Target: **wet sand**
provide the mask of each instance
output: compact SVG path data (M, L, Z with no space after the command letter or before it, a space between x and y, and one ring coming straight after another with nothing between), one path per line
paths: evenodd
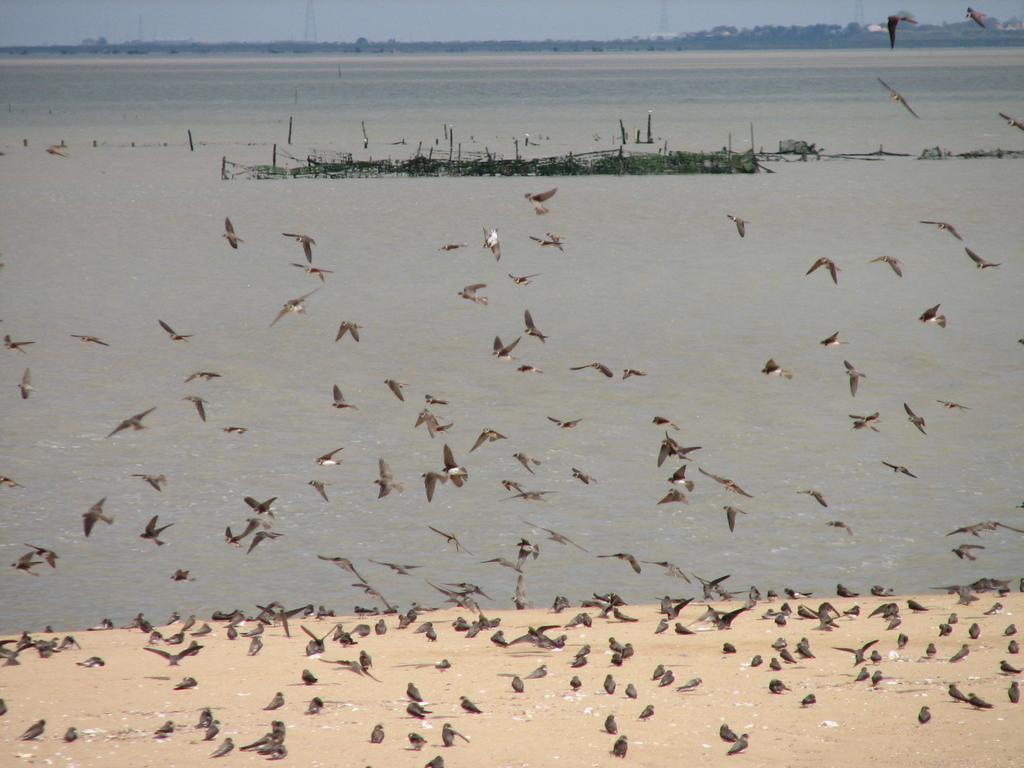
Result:
M799 604L817 610L820 599L788 600L793 612L785 627L762 617L768 609L779 610L784 601L760 602L725 631L698 620L706 606L692 602L678 619L695 634L653 633L660 618L657 605L622 607L636 622L600 618L592 608L593 626L550 630L549 636L568 635L563 650L543 650L525 643L501 649L488 639L495 630L484 630L470 640L451 626L456 616L474 617L459 608L422 614L407 630L397 630L397 616L385 617L388 633L357 638L358 645L346 647L329 640L321 657L306 658L303 625L318 635L329 634L339 619L292 619L289 639L280 624L265 628L262 652L248 657L249 639L227 640L225 622L210 622L213 632L197 639L204 648L175 667L146 651L147 634L138 629L70 632L82 646L41 658L32 648L19 653L20 665L0 667L0 693L9 710L0 719L0 765L185 766L203 763L227 735L240 747L262 737L276 718L286 723L287 764L310 766L421 766L441 754L446 766L595 766L619 764L610 752L616 737L603 732L605 718L611 713L630 742L625 762L637 765L744 765L789 766L940 765L1009 766L1021 758L1021 709L1008 700L1008 686L1022 675L1000 673L1001 659L1019 668L1024 656L1008 654L1007 626L1020 622L1024 595L986 593L970 606L956 605L956 595L917 595L928 612L912 613L903 598L830 599L839 612L860 605L860 617L841 617L831 633L796 615ZM568 623L581 609L488 612L510 640L524 633L527 627ZM881 663L866 662L868 672L882 671L880 684L854 681L861 667L838 647L856 647L877 638ZM774 641L785 638L791 653L805 636L815 657L770 670ZM376 681L324 661L357 658L362 649L371 654ZM749 749L731 758L718 734L721 723L749 736ZM432 713L422 722L407 715L406 685L415 682ZM951 682L995 706L985 711L954 701L946 690ZM902 625L890 631L884 619L867 615L888 600L899 604ZM209 743L196 726L201 708L211 707L221 733ZM610 637L633 646L635 655L615 667L608 645ZM444 749L440 733L446 721L471 741ZM547 676L525 681L525 693L512 692L510 675L526 676L544 663ZM40 717L48 723L40 741L24 742L17 738ZM236 748L224 762L249 765L266 758ZM663 688L651 676L658 663L672 671L676 682ZM586 667L570 669L573 656L584 643L593 647ZM938 627L953 611L960 617L949 636L939 637ZM350 633L360 623L373 626L379 617L340 619ZM406 736L413 731L427 738L421 752L412 751ZM433 621L437 642L413 631L424 621ZM319 715L303 714L314 695L326 703ZM380 722L386 732L382 744L370 744L370 732ZM459 696L468 696L484 714L463 712ZM153 733L169 719L176 731L161 741ZM770 680L781 679L790 690L777 696L768 691ZM199 682L190 691L172 689L187 674ZM75 665L94 655L107 663L92 670ZM272 712L262 710L280 690L285 706ZM703 683L689 693L675 690L695 676ZM931 707L931 723L918 725L921 705ZM971 652L960 662L948 661L966 642ZM70 725L81 734L69 745L61 738ZM313 686L301 683L303 668L319 678ZM609 673L618 685L612 696L602 686ZM655 716L642 722L637 715L650 703ZM811 692L818 703L803 708L800 701ZM910 637L904 650L896 649L900 632ZM576 693L568 683L575 673L583 683ZM998 614L984 615L997 601L1005 607ZM967 635L974 622L981 630L977 641ZM928 660L924 649L933 641L938 652ZM635 701L624 694L629 682L637 689ZM433 666L444 658L452 664L445 672ZM749 665L756 653L765 660L757 669ZM742 605L736 601L716 606L731 611ZM167 637L181 626L157 627ZM726 641L736 647L735 654L722 653Z

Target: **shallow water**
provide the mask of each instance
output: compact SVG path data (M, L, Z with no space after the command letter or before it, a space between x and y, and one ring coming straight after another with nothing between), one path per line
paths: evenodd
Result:
M800 137L836 151L1024 147L1024 135L1000 122L996 110L1024 117L1024 56L1016 52L845 52L817 53L79 61L21 61L0 63L3 219L0 235L2 332L37 342L26 353L0 353L0 471L25 486L0 492L1 554L13 563L28 542L54 548L62 559L36 579L7 568L0 575L1 627L83 626L108 614L121 623L140 609L159 621L173 608L200 614L268 601L371 605L348 576L314 555L345 555L392 602L436 601L424 580L476 583L508 607L515 574L477 561L514 554L519 536L539 540L524 519L564 532L591 554L542 540L542 556L527 566L527 591L537 605L614 588L633 602L695 591L652 566L635 576L624 563L592 556L624 551L710 577L730 573L733 588L791 586L831 594L837 580L859 589L879 582L905 592L990 576L1019 577L1021 535L1005 530L981 538L944 535L960 525L991 519L1024 528L1020 474L1022 411L1020 161L844 161L777 164L758 176L221 182L219 158L264 163L295 117L295 157L315 148L404 156L454 122L463 147L513 153L512 137L543 136L537 154L610 147L621 115L632 132L653 108L656 137L677 149L747 148L751 119L758 146ZM700 445L688 474L698 483L688 505L657 505L677 464L655 465L662 432L650 422L655 413L675 419L683 445ZM222 530L249 517L243 496L274 497L278 538L248 554L224 544ZM526 307L550 340L522 339L514 354L545 372L528 376L490 355L492 337L516 338ZM471 474L465 488L444 487L426 504L419 474L439 468L446 440ZM433 410L456 426L435 441L412 427L426 392L452 401ZM284 230L313 234L316 264L334 270L324 286L290 265L304 259ZM376 501L377 457L385 457L407 491ZM115 522L83 538L80 515L103 496ZM595 360L650 373L627 381L568 368ZM544 503L505 500L504 478L552 493ZM318 288L306 311L267 328L284 301ZM521 195L558 184L548 217L536 217ZM500 264L479 247L481 225L498 227L504 246ZM145 430L104 437L121 419L154 406ZM164 548L137 538L153 514L170 523ZM698 466L735 480L755 498L730 495L696 471ZM851 431L848 414L882 413L881 432ZM456 533L476 557L452 553L427 525ZM565 253L539 248L527 238L551 231L567 238ZM902 91L923 119L888 101L877 75ZM396 576L366 559L424 565L415 578ZM462 285L485 282L486 308L457 298ZM362 323L361 342L332 340L343 318ZM824 254L840 265L839 285L808 267ZM940 301L949 327L925 326L916 317ZM227 214L245 242L236 253L219 237ZM966 540L986 546L973 564L949 553ZM790 382L759 373L769 356L795 373ZM131 473L166 473L170 482L159 495ZM843 358L868 375L851 399ZM509 437L466 453L485 426ZM963 252L964 243L1001 268L977 271ZM921 218L953 222L966 242L918 222ZM341 445L342 466L320 468L313 458ZM926 437L905 421L904 401L928 421ZM542 459L532 477L510 456L518 450ZM23 402L15 385L29 365L36 391ZM157 319L194 336L186 343L169 342ZM330 408L333 383L359 411ZM743 508L734 534L724 524L726 503ZM849 345L825 350L817 342L838 329ZM402 404L384 386L385 377L409 384ZM182 396L208 399L206 425ZM40 151L62 138L70 147L67 160ZM869 258L899 256L904 278ZM750 222L743 240L725 216L732 211ZM82 345L70 333L97 334L112 346ZM217 370L221 379L181 383L196 370ZM305 484L314 478L328 481L329 504ZM525 288L512 285L508 273L542 275ZM558 430L546 417L584 420L574 430ZM882 460L910 467L918 480L891 473ZM571 466L598 478L590 487L571 479ZM190 568L195 582L171 582L176 568ZM796 491L822 490L828 510ZM943 410L937 399L963 402L969 411ZM182 145L188 128L200 143L193 154ZM372 143L362 152L360 120L366 120ZM241 437L220 431L228 423L251 429ZM445 242L468 242L466 249L440 254ZM844 520L855 535L824 525Z

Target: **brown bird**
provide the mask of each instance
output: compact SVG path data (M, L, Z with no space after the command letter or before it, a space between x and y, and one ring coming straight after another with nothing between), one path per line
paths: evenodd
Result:
M869 261L869 263L876 263L881 262L889 265L893 272L899 277L903 277L902 264L899 259L889 256L880 256Z
M336 335L335 342L339 341L346 333L350 334L355 342L360 342L359 331L364 327L353 321L342 321L340 324Z
M5 347L8 349L25 353L26 353L23 347L36 343L33 341L13 341L9 334L4 336Z
M946 535L948 536L960 533L968 533L979 538L982 531L994 531L1000 528L1003 528L1024 534L1024 529L1016 528L997 521L987 521L965 526L956 529Z
M465 286L457 295L470 301L486 306L488 302L488 298L483 296L478 296L476 292L486 287L486 284L480 283Z
M258 514L265 514L272 518L275 517L271 507L278 497L272 497L264 501L260 501L250 496L245 496L243 500L252 510Z
M342 459L335 459L334 456L345 448L341 447L330 451L316 458L315 463L320 466L336 466L341 464Z
M395 481L389 466L381 457L378 461L379 474L379 478L373 482L379 486L378 499L386 497L393 491L400 493L404 492L404 484Z
M501 255L501 246L497 231L494 227L489 230L483 227L484 237L483 247L490 249L492 253L496 257L496 261L500 261Z
M454 544L457 552L465 552L470 555L474 554L464 547L456 536L450 533L444 532L432 526L427 526L430 530L446 539L447 543Z
M531 464L538 467L542 462L522 452L513 453L513 458L516 458L525 469L532 474L536 474L532 468Z
M738 514L746 514L746 512L739 508L727 505L723 507L727 517L727 522L730 532L733 532L735 527L735 522Z
M704 470L700 467L697 467L699 471L706 476L710 477L721 485L727 490L742 496L753 498L753 496L745 491L732 480L713 474Z
M917 24L917 21L908 15L902 14L895 15L890 15L887 20L887 27L889 35L891 50L893 47L894 49L897 25L902 21L911 24Z
M692 491L694 487L693 481L688 479L685 477L687 465L684 464L671 475L667 480L671 484L684 486L688 491Z
M844 360L844 364L849 378L849 383L851 394L851 396L855 396L858 388L859 379L866 378L866 375L860 372L848 361Z
M598 362L593 362L588 364L579 366L571 367L570 370L574 371L583 370L587 368L593 368L610 378L614 376L610 368L602 363Z
M207 381L209 381L215 378L220 378L221 374L209 371L198 371L189 375L184 381L184 383L188 383L197 378L201 378Z
M963 239L954 226L948 223L939 221L921 220L920 223L935 225L940 230L946 231L961 242Z
M78 339L84 343L92 343L103 346L110 346L109 344L98 337L90 335L86 335L70 334L72 338Z
M947 323L946 316L938 314L938 311L941 304L938 304L926 310L920 315L919 320L924 323L931 323L936 324L940 327L945 328Z
M904 106L915 118L919 118L919 116L912 108L904 97L897 91L880 78L877 78L882 85L889 90L891 100ZM895 28L891 27L891 31Z
M40 556L51 568L55 568L58 557L57 553L50 549L30 544L24 544L33 550L33 555Z
M877 412L867 415L856 415L850 414L849 416L853 421L853 429L858 430L868 428L876 432L880 431L875 425L880 422L880 414Z
M797 493L808 495L815 499L822 507L828 507L828 504L823 495L820 491L814 490L801 490Z
M514 360L511 353L522 338L518 336L514 341L507 345L502 344L499 336L495 336L493 347L492 355L496 357L500 360Z
M161 320L158 320L159 325L168 333L171 340L174 341L186 341L193 336L191 334L177 334L168 324Z
M552 530L524 520L523 523L534 528L544 531L548 534L548 538L551 540L564 545L571 545L584 552L588 552L588 550L557 531Z
M467 243L447 243L438 248L439 251L448 252L456 250L465 247L467 247Z
M832 527L845 529L849 536L853 536L853 531L847 524L842 521L829 521L825 524Z
M270 325L272 328L281 318L290 313L301 314L305 312L305 308L304 303L307 298L321 289L318 288L297 298L286 301Z
M222 236L227 240L230 246L234 249L238 249L238 244L244 242L235 232L230 218L226 217L224 223L225 231Z
M660 446L658 455L657 466L661 467L668 457L674 456L684 461L689 460L688 454L694 451L701 449L701 446L693 446L683 447L676 441L670 437L666 431Z
M907 403L904 403L904 408L908 416L908 421L916 427L921 433L926 435L925 428L926 424L924 418L916 415L912 410Z
M155 406L145 411L125 419L106 436L108 438L123 430L128 429L139 430L143 429L142 419L155 410Z
M384 382L392 392L399 400L404 402L404 396L401 390L408 385L392 379L386 379Z
M312 480L307 483L322 497L325 502L329 500L325 490L327 483L323 481L316 480Z
M776 363L776 361L771 357L766 363L761 372L769 376L775 376L787 379L793 379L793 374L788 370L784 369Z
M520 275L513 275L509 273L508 276L516 286L521 286L530 285L532 278L540 276L540 274Z
M673 488L663 497L658 502L658 504L681 503L688 504L689 502L688 498L684 492L676 488Z
M678 431L680 430L680 427L671 420L665 417L656 416L652 418L652 423L659 426L669 426Z
M49 154L66 158L70 156L66 152L67 147L62 144L58 144L54 145L51 145L44 150Z
M974 561L978 558L971 554L971 550L984 549L986 548L981 545L963 544L952 550L952 552L961 560L966 559L970 561Z
M293 238L297 243L301 244L308 263L312 264L312 246L316 244L316 241L311 237L305 234L287 233L282 233L283 236Z
M734 222L738 233L741 238L745 237L745 226L747 221L735 215L731 214L727 214L727 218Z
M526 193L525 198L532 204L537 215L547 214L550 210L542 204L556 194L558 187L538 193Z
M1024 121L1019 120L1003 113L999 112L999 116L1006 120L1009 126L1024 130Z
M975 264L978 269L994 268L998 267L1002 264L987 261L978 256L976 253L969 248L965 247L965 251L968 256Z
M562 247L565 241L561 236L551 233L546 233L546 237L542 238L530 236L531 240L537 243L542 247L551 247L556 248L560 251L564 252L564 248Z
M553 417L548 416L547 419L558 426L563 429L571 429L578 425L582 420L582 418L579 419L563 421Z
M832 260L826 257L821 257L816 260L805 274L809 275L819 268L823 267L827 268L835 284L838 284L837 275L840 270Z
M985 14L968 6L965 18L970 18L981 27L985 28L983 21Z
M105 496L92 506L88 511L83 514L84 534L88 537L97 521L102 521L109 525L113 523L113 518L103 514L103 506L106 500Z
M488 428L484 428L469 451L472 452L486 442L495 442L502 439L507 439L505 436L495 430Z
M904 466L891 464L887 462L883 461L881 463L885 466L892 469L896 473L900 473L908 476L914 478L918 477L912 473Z
M969 408L958 403L953 402L949 401L939 400L935 400L946 408L951 410L956 409L963 411L969 410Z

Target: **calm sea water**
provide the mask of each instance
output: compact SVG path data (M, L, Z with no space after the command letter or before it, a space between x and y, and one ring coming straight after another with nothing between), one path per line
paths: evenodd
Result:
M655 137L679 149L748 148L751 121L758 147L798 137L835 151L1024 148L1024 134L1004 125L997 110L1024 117L1024 57L1020 52L879 51L729 54L3 61L0 65L0 179L4 192L0 248L0 331L33 343L25 354L0 349L0 471L25 487L0 489L0 556L13 563L29 541L58 551L58 567L35 578L6 567L0 574L1 628L79 627L109 616L122 623L139 610L160 621L173 609L200 614L268 601L324 603L341 611L372 603L346 574L315 556L346 556L392 602L438 601L426 582L474 582L508 608L516 574L480 560L514 554L519 536L542 542L542 556L527 566L526 590L537 605L614 589L633 602L696 592L650 565L639 576L605 554L628 552L746 589L790 586L831 595L836 583L911 591L988 576L1020 577L1021 534L1003 530L980 538L945 535L959 525L992 519L1024 528L1021 486L1024 256L1020 220L1021 161L843 161L777 164L760 176L221 182L220 159L264 164L274 144L300 158L313 148L398 157L432 144L449 122L464 148L511 153L528 132L536 154L612 147L621 116L632 133L653 109ZM687 474L697 483L688 505L657 505L678 462L655 466L663 431L650 423L656 413L676 420L682 445L701 445ZM242 496L275 497L277 538L247 554L222 540L250 515ZM443 486L427 504L419 474L440 468L445 441L471 473L465 488ZM493 336L509 341L522 333L525 308L549 340L522 339L514 354L545 373L531 376L490 355ZM314 235L316 265L335 270L323 285L293 266L303 254L281 231ZM433 409L452 430L434 440L413 425L426 393L451 401ZM387 459L406 493L376 500L377 457ZM81 515L102 496L115 522L83 538ZM317 288L306 311L268 327L283 302ZM544 503L506 499L502 478L551 494ZM536 216L522 194L558 185L549 216ZM104 437L120 420L154 406L145 430ZM160 548L138 537L153 514L173 525ZM564 532L590 553L547 542L524 519ZM497 226L504 245L500 263L480 247L481 226ZM697 472L697 465L734 480L755 497L740 499ZM567 239L564 253L538 247L527 238L551 231ZM848 415L877 412L881 432L853 431ZM902 91L922 120L890 102L876 76ZM454 553L427 525L456 533L475 556ZM368 562L368 558L424 566L410 579ZM820 255L840 265L838 287L821 271L803 274ZM949 550L966 540L984 545L976 562L960 561ZM362 324L361 343L333 338L345 319ZM769 356L795 374L789 382L759 373ZM917 321L924 309L941 302L946 329ZM487 307L456 297L463 285L480 282ZM233 252L220 235L228 215L245 243ZM843 359L868 375L851 399ZM509 437L467 453L485 426ZM132 473L167 474L169 484L158 494ZM341 467L318 467L313 459L343 445ZM869 260L884 254L903 261L904 278ZM927 420L927 437L905 421L904 402ZM24 402L15 385L29 366L36 391ZM533 476L511 457L520 450L543 461ZM923 219L953 222L965 241L918 222ZM568 369L592 361L606 362L618 376ZM334 383L359 410L331 409ZM160 318L192 339L173 344L156 323ZM1002 267L975 270L963 245ZM387 377L408 383L403 404L382 383ZM186 395L206 398L208 423L201 422ZM817 343L837 330L848 345L827 350ZM70 146L66 160L41 151L62 139ZM199 369L217 371L221 379L182 383ZM730 534L722 506L745 510ZM111 346L84 345L69 334L95 334ZM559 430L546 417L583 420L574 430ZM917 479L891 473L882 460L910 467ZM572 466L598 478L588 487L571 478ZM530 286L515 286L508 274L540 274ZM750 221L740 240L727 212ZM827 510L797 491L823 491ZM177 568L190 569L194 582L171 582ZM327 504L306 483L327 481ZM649 376L620 380L626 367L644 369ZM962 402L968 411L945 410L936 400ZM441 254L446 242L467 242L468 248ZM824 523L847 522L854 536Z

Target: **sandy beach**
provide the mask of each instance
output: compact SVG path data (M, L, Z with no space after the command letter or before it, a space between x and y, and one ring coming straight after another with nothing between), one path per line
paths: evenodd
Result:
M1008 627L1020 621L1024 595L986 592L970 605L957 605L957 595L914 596L927 611L910 611L905 597L829 599L840 614L859 606L860 616L840 615L832 632L821 631L817 620L798 617L799 606L819 611L820 598L765 600L735 618L729 631L700 620L707 606L694 601L676 619L693 634L678 634L671 619L665 632L654 634L661 618L657 605L621 606L621 614L636 621L602 618L599 608L485 612L509 641L547 624L552 640L566 634L564 649L545 649L523 642L500 648L489 639L496 629L484 629L471 640L452 626L459 615L472 622L474 615L460 608L426 612L401 631L395 615L383 617L387 634L352 635L356 646L330 640L336 623L352 634L360 623L372 628L380 617L291 618L289 639L280 623L264 627L261 652L249 657L250 638L227 639L227 622L208 621L213 630L197 639L203 650L172 667L156 654L143 652L149 636L140 629L34 633L36 641L71 636L81 645L43 657L30 647L18 653L19 664L0 668L0 692L8 710L0 719L0 763L7 765L108 766L188 766L204 761L229 736L237 747L223 760L248 764L267 758L239 749L260 739L277 719L286 725L286 760L295 765L422 766L440 754L447 766L593 766L617 764L610 750L618 737L604 732L607 715L614 715L619 735L628 736L626 761L643 766L686 763L788 766L939 765L1008 766L1020 758L1020 709L1009 701L1008 688L1020 675L999 670L1002 659L1018 669L1023 659L1008 652ZM407 714L406 685L415 683L430 714L420 721ZM749 748L733 757L718 732L723 723L748 738ZM882 660L855 665L851 654L833 648L857 648L873 640ZM327 662L358 659L361 650L372 656L371 677ZM954 700L947 690L951 683L993 705L985 710ZM219 722L219 734L208 742L196 722L205 706ZM900 626L889 630L887 618L868 615L888 601L899 607ZM448 722L469 740L444 748L441 727ZM770 669L779 637L796 662ZM306 657L307 633L328 637L322 654ZM635 652L616 666L609 646L612 638ZM20 734L42 718L46 729L37 741L19 741ZM792 612L784 627L765 615L787 603ZM151 645L177 653L209 617L198 617L181 646ZM592 617L592 625L561 629L582 611ZM570 666L583 645L593 648L584 667ZM651 676L659 664L675 678L665 686ZM175 732L160 740L153 734L170 719ZM806 637L813 658L802 658L795 646ZM467 696L483 713L468 714L459 703ZM286 703L272 712L264 709L279 691ZM320 714L305 714L314 696L324 701ZM413 731L427 740L414 752L407 737ZM194 689L174 690L186 675L198 681ZM938 634L953 612L959 617L946 637ZM182 628L176 624L156 627L166 639ZM382 723L384 741L371 744L371 730ZM79 663L96 655L106 664L88 669ZM882 680L854 680L863 667ZM437 641L415 630L430 621ZM921 706L930 707L931 722L918 724ZM524 680L524 693L512 691L513 674ZM966 643L970 653L957 663L949 661ZM80 735L72 744L62 738L72 725ZM778 679L789 689L775 695L768 689ZM714 606L727 612L743 605L734 601ZM318 679L308 686L301 679L306 668ZM603 687L609 674L617 685L612 695ZM241 634L259 625L248 620L237 627ZM655 707L652 718L638 717L647 704ZM695 678L702 682L691 690L676 690ZM583 685L575 692L569 682L575 674ZM526 677L544 664L546 676ZM897 648L900 633L909 638L903 650ZM444 658L451 664L445 671L434 666ZM800 704L811 693L817 703Z

